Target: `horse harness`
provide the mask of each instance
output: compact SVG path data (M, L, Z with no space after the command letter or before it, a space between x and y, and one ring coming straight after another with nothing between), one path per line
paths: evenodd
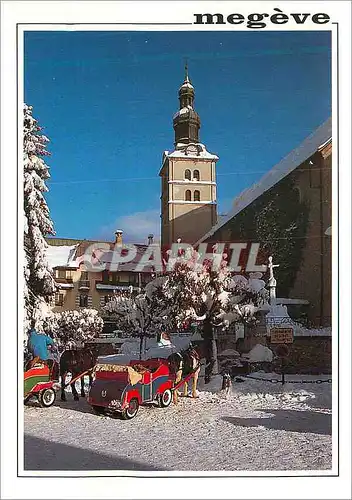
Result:
M186 375L192 372L196 372L200 366L200 358L197 351L192 348L179 352L175 353L175 354L169 357L179 357L179 363L177 367L176 371L182 371ZM188 358L190 362L188 367L186 362L185 362ZM194 366L194 361L196 361L196 366Z

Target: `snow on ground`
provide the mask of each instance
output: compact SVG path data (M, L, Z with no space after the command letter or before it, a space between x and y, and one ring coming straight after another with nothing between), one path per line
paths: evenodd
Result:
M331 383L314 384L318 378L326 380L328 376L289 375L288 380L311 380L313 383L301 384L288 383L284 385L238 377L244 382L234 382L228 396L221 391L222 377L216 376L205 387L202 378L199 382L199 399L179 397L180 404L164 409L153 406L141 407L137 416L131 422L105 416L96 416L83 398L78 402L73 401L71 394L67 394L67 402L58 401L50 409L41 409L34 401L24 408L25 428L25 470L133 470L154 471L158 470L193 471L325 470L331 468ZM250 376L266 379L280 379L277 374L255 373Z

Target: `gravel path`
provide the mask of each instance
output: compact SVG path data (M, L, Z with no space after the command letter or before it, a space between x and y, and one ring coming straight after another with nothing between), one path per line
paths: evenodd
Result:
M298 385L289 384L282 386L251 380L233 385L232 392L227 397L220 392L215 393L200 391L198 399L180 398L180 403L165 409L154 407L143 407L131 422L104 416L96 416L84 399L74 402L70 393L67 402L58 401L50 409L42 409L34 402L25 407L25 470L73 470L206 471L317 470L331 469L331 384L312 384Z

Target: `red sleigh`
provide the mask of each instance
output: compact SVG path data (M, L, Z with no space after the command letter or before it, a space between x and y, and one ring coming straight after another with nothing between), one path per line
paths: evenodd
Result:
M166 359L155 358L144 361L138 360L132 360L129 365L97 364L94 369L94 379L87 400L97 414L108 413L119 413L123 419L131 419L136 416L140 405L147 405L151 403L155 403L164 408L169 406L172 401L172 392L189 380L193 374L191 373L175 385L175 375L171 373L169 364Z
M39 363L24 372L24 401L26 402L33 397L36 397L42 407L49 407L54 404L56 397L56 392L60 387L60 385L55 374L59 370L54 370L55 363L51 369L45 363Z

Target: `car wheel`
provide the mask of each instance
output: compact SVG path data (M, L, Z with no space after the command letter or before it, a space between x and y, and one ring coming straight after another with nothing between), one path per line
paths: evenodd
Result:
M134 418L138 412L139 407L139 403L137 399L136 398L132 398L134 399L131 399L127 408L121 412L121 417L126 420L128 420Z
M39 393L38 400L41 406L45 408L47 408L53 405L55 401L56 397L56 394L54 390L50 388L46 389L45 389Z
M164 408L169 407L172 401L172 393L170 389L168 389L163 392L163 393L159 395L159 403L160 407Z

